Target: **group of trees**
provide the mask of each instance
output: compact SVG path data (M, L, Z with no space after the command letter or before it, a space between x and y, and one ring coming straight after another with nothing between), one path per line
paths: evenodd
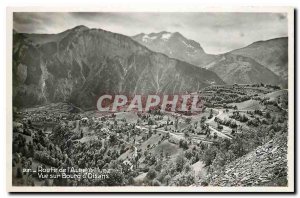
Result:
M250 119L244 114L240 114L238 111L234 111L236 112L233 112L233 114L229 116L231 118L241 122L246 122Z
M186 140L180 139L179 143L179 147L185 149L183 150L187 150L189 148L188 143Z
M169 159L163 158L160 159L160 161L156 161L149 169L143 181L144 184L148 185L157 186L164 185L168 185L187 186L192 185L195 181L195 176L190 164L191 164L191 161L185 156L187 155L178 155L175 159L174 161L169 161ZM164 161L164 163L161 162Z
M215 87L210 87L206 90L204 90L204 95L205 102L205 106L210 107L217 107L230 108L234 109L236 107L233 105L227 105L230 103L238 103L243 102L252 98L248 95L243 91L242 92L239 88L231 89Z
M12 171L13 178L12 183L13 181L13 185L32 186L36 185L33 179L33 173L31 172L22 172L23 168L28 169L32 168L32 159L31 157L29 158L21 153L14 153L12 163L12 167L13 173Z
M221 125L224 125L229 127L233 129L236 129L237 127L237 125L235 121L231 119L225 119L223 120L219 118L215 117L214 121Z

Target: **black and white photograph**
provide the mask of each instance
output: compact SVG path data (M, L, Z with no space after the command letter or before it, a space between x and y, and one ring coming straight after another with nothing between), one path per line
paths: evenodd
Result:
M185 11L104 11L61 9L9 8L7 17L8 26L7 33L10 39L8 69L11 76L7 80L11 87L10 104L11 118L8 122L7 155L9 192L45 192L80 191L103 192L180 192L294 192L294 9L290 7L267 8L269 7L224 9L220 8Z

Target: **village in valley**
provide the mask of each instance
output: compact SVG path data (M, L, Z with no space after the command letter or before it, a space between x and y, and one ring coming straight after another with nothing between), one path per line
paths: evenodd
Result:
M83 110L69 103L52 103L28 108L14 109L13 132L13 185L58 186L122 186L126 185L175 186L204 186L213 185L218 178L227 185L226 181L232 179L226 173L225 167L230 166L238 160L255 151L257 147L262 146L274 139L283 142L287 142L288 92L276 86L261 84L249 84L241 85L235 84L233 85L214 85L201 89L197 94L201 95L204 102L202 111L196 114L177 112L160 111L160 109L153 109L146 112L128 112L124 111L110 112L100 112L96 110ZM40 167L54 167L95 168L95 174L99 171L107 170L106 178L100 177L67 179L40 179L36 170ZM241 180L236 185L246 186L257 185L265 185L275 181L277 185L286 185L286 167L271 174L265 170L267 175L260 180L256 179ZM33 172L24 172L23 169L31 169ZM257 150L253 155L261 155Z

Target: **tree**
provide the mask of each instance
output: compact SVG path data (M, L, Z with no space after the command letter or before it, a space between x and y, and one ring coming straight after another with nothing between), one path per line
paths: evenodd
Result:
M217 128L217 129L222 130L223 128L223 126L218 123Z
M175 128L177 131L178 127L178 118L176 118L175 121Z
M232 142L232 144L230 146L230 150L232 150L234 154L238 157L239 157L243 156L246 152L245 153L245 148L243 148L247 145L244 143L246 143L244 139L239 136L236 136Z
M185 131L184 133L184 137L187 138L190 136L188 132L189 131Z
M107 180L105 180L108 186L122 186L123 184L124 178L124 174L122 172L112 169L114 170L111 170L108 176L109 177L105 179Z
M270 112L266 112L266 118L269 119L271 118Z
M44 186L50 186L50 180L49 179L45 179L44 184Z
M204 117L201 117L201 121L199 122L204 123L206 120L206 116L202 116Z
M186 124L190 124L191 120L191 117L189 117L185 119Z
M209 127L207 127L205 131L206 136L209 137L210 137L210 135L211 131Z
M23 178L23 174L21 169L19 166L17 169L16 177L19 178Z
M170 139L170 133L169 131L166 135L166 139Z
M218 137L215 131L213 137L214 139L218 139L216 138Z
M181 155L179 155L176 159L176 169L179 173L180 172L183 170L184 165L186 162L185 158Z
M111 134L109 138L110 142L113 144L115 144L117 140L116 135L115 134Z
M194 184L195 180L195 177L194 176L191 172L187 174L185 173L181 173L177 179L178 180L171 181L175 183L175 185L180 186L189 186L193 184Z
M187 150L188 148L188 144L186 140L180 139L179 143L179 147L184 149Z
M163 182L167 185L169 185L170 179L171 181L171 176L170 175L166 175L164 179L163 178Z
M211 119L213 116L213 111L214 110L210 109L210 113L208 117L208 119Z
M219 169L222 168L226 163L227 159L225 153L221 152L223 151L218 151L220 152L217 152L215 158L212 163L212 165L213 169L217 170L221 170Z
M203 157L203 160L206 166L207 166L211 165L215 157L217 152L217 148L214 146L213 146L209 149L205 150Z
M147 179L152 180L157 176L157 171L156 173L155 169L150 169L147 174L146 177Z
M235 134L235 130L233 129L232 128L231 135L234 135Z
M197 129L198 124L197 120L194 124L194 128Z

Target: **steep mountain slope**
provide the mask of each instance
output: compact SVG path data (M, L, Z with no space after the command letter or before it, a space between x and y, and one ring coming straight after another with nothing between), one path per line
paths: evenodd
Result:
M272 140L254 150L254 151L238 159L227 165L221 170L211 173L210 181L209 185L216 186L287 186L287 141L286 134L281 134Z
M275 85L281 84L281 79L271 71L267 68L258 63L254 60L250 58L239 55L229 54L225 54L223 55L219 55L218 59L207 65L206 68L218 74L226 83L231 84L237 83L240 84L244 84L265 83Z
M206 54L200 44L193 40L188 39L184 37L184 36L177 32L173 33L162 31L164 32L146 34L142 33L134 36L132 38L137 41L141 44L145 46L154 51L164 53L170 57L185 61L194 65L199 66L206 64L210 62L214 59L215 55Z
M172 59L163 54L153 52L126 36L98 29L90 29L83 26L79 26L58 34L45 35L14 33L13 44L13 97L14 105L19 106L30 106L43 103L54 102L69 101L81 107L90 108L95 108L96 104L97 98L103 94L114 94L121 93L125 94L170 93L179 93L187 91L195 91L212 84L225 84L215 73L178 60Z
M284 80L287 81L288 77L288 40L287 36L282 38L278 38L264 41L259 41L252 44L243 48L235 50L229 53L233 54L245 56L249 57L253 59L262 65L263 65L279 76Z

